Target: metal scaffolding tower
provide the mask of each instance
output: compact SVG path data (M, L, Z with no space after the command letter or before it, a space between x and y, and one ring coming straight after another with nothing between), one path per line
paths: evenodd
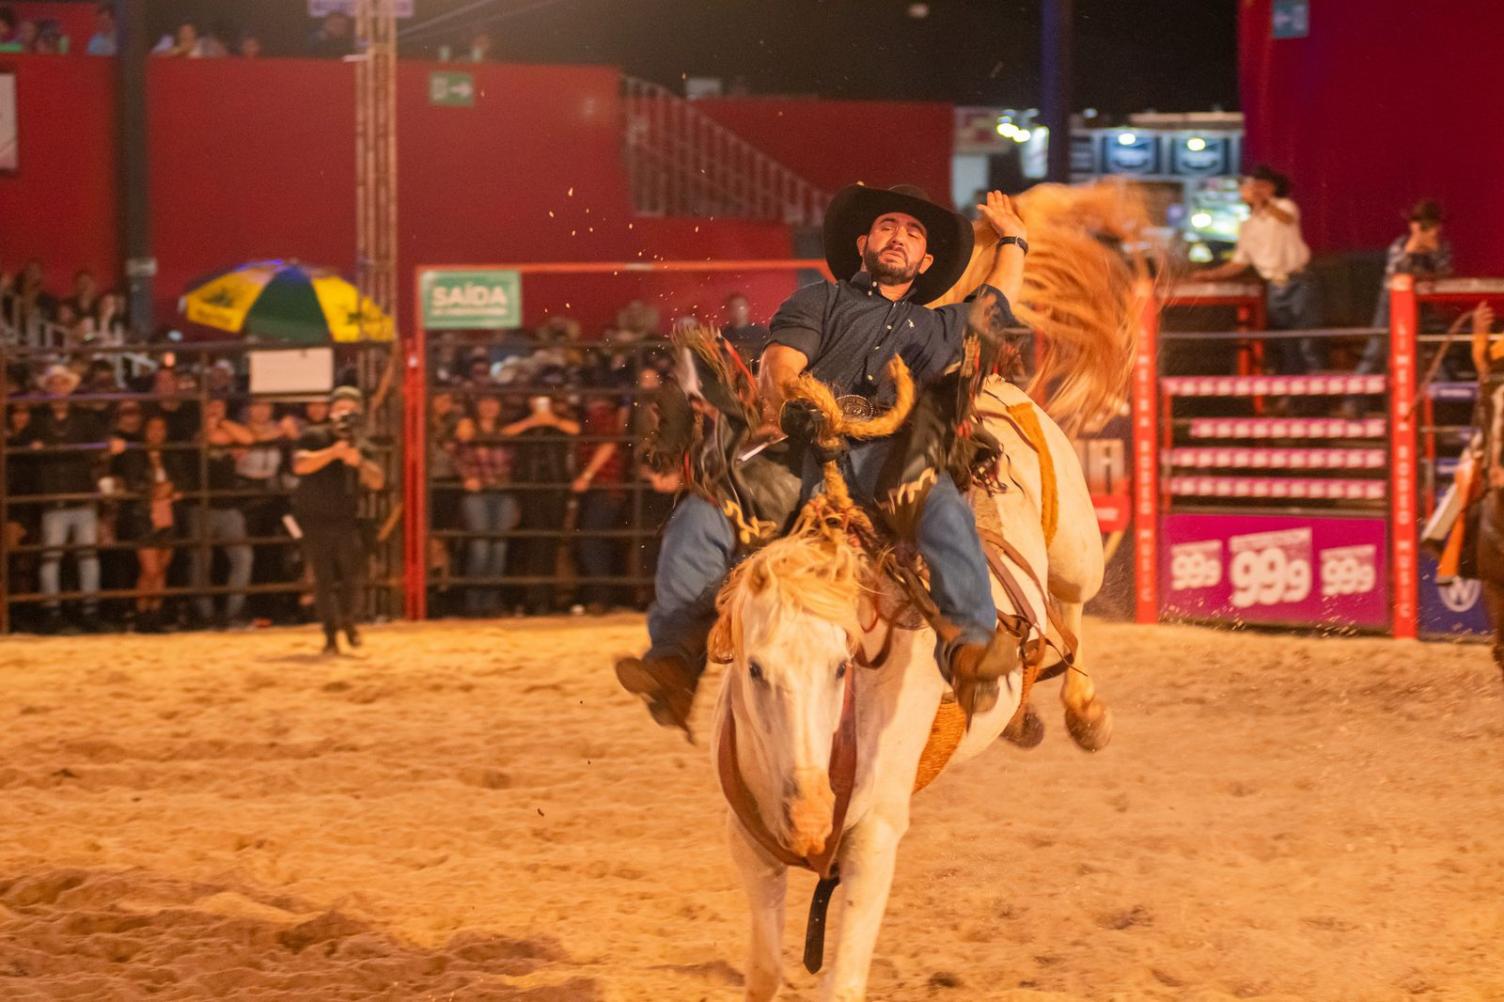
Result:
M368 298L386 317L397 317L397 217L396 100L397 38L394 0L357 0L355 7L357 51L356 73L357 211L357 285L363 298Z
M356 282L360 297L357 306L362 341L373 337L376 332L367 328L374 319L391 318L393 342L388 352L362 351L355 353L359 384L368 395L366 430L372 441L386 446L382 461L389 482L400 474L404 448L423 448L422 442L402 442L401 395L396 378L400 369L400 334L395 330L397 314L398 220L396 92L397 84L397 38L394 0L356 0L356 187L357 197ZM386 566L395 568L414 559L402 549L403 533L397 531L407 505L392 505L388 494L371 492L366 515L377 528L374 545L385 550ZM390 589L375 589L375 616L400 614L403 602L393 601Z

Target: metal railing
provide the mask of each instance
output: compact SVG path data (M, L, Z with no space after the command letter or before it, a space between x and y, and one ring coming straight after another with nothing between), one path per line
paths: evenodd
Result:
M647 340L610 349L631 356L629 378L606 384L579 377L566 387L528 383L470 384L447 378L439 357L454 352L524 355L561 348L514 336L448 334L429 340L429 378L421 405L426 421L428 540L428 615L490 616L515 607L531 612L560 611L571 606L644 607L650 598L658 534L677 497L677 483L652 482L643 467L640 409L652 394L638 387L646 356L670 350L669 341ZM515 471L503 484L466 484L462 451L471 447L500 449L512 455L528 447L559 450L554 466L563 478L532 479ZM490 431L479 425L469 443L457 442L452 421L444 433L431 412L434 396L449 394L466 417L475 421L474 401L481 396L502 396L507 406ZM543 395L564 399L561 414L581 424L577 433L557 432L542 439L502 431L524 413L528 399ZM615 477L596 479L581 489L575 484L588 461L584 453L606 442L616 444ZM591 429L586 413L590 402L607 401L613 413L610 430ZM499 506L481 517L482 503L464 513L467 499L483 494L497 497ZM435 471L440 456L455 466L452 476ZM502 507L514 514L497 523L494 516ZM602 345L568 345L574 350Z
M213 390L207 377L211 361L240 358L250 351L302 350L302 346L252 345L237 342L176 345L147 349L101 346L63 349L0 345L0 365L22 365L33 371L61 359L142 357L154 365L170 354L177 368L194 372L197 386L190 392L79 391L68 396L68 407L99 411L104 440L70 445L32 444L29 430L15 430L11 412L19 407L39 416L55 399L41 394L11 395L0 385L0 414L6 422L0 455L0 634L14 628L14 615L81 605L87 615L103 606L111 611L92 625L107 629L125 629L143 602L164 603L188 623L188 602L225 596L308 595L312 587L305 574L283 572L297 561L282 559L299 546L281 517L290 511L292 439L249 445L206 445L202 438L203 417L211 400L223 400L233 419L237 405L257 401L292 404L323 400L324 394L273 395ZM366 614L388 616L401 609L399 444L377 412L368 418L367 447L386 471L387 487L362 495L360 514L367 540ZM141 426L164 411L194 429L191 436L178 435L159 447L165 473L172 456L172 525L159 537L133 538L126 524L152 501L149 490L126 482L113 460L146 449L138 434L123 435L108 416L121 403L136 403L143 412ZM276 475L261 481L235 473L234 487L211 485L210 457L256 448L277 448L285 453ZM82 453L89 457L92 491L42 494L34 476L45 461ZM74 509L94 530L95 542L43 538L48 512ZM216 554L236 560L246 547L260 580L214 584ZM138 585L143 550L167 551L167 587L144 589ZM84 590L82 559L116 560L114 583L101 576L99 587ZM210 511L231 510L239 514L237 534L221 536L210 531ZM388 353L388 344L341 345L347 362L371 352ZM57 557L58 588L43 588L40 574L49 554ZM390 398L370 409L396 408L400 401ZM31 476L17 476L17 464L30 464ZM64 587L70 564L78 584ZM125 566L130 553L137 553L137 568ZM138 584L119 588L121 577ZM200 614L191 625L207 625Z
M632 77L623 77L621 92L624 120L624 157L634 209L639 215L733 218L779 222L795 226L819 225L831 196L700 111L665 87Z

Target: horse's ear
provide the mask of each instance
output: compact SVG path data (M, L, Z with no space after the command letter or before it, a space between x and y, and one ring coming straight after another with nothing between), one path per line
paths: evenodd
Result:
M735 645L733 640L729 614L723 613L712 626L707 641L707 657L710 662L722 664L730 663L733 658Z

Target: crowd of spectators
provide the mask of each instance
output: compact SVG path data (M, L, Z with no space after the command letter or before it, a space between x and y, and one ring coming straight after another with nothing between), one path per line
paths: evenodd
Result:
M125 347L119 298L81 270L64 296L51 291L39 263L32 261L2 283L0 335L14 344L27 324L51 325L66 336L11 355L5 369L4 512L7 599L13 628L46 631L134 629L141 632L305 621L312 616L311 597L288 501L293 489L292 453L305 430L328 417L324 399L261 398L251 394L245 357L161 340ZM639 447L653 421L649 403L673 364L655 309L633 302L602 337L585 339L577 323L563 317L505 339L456 335L435 347L427 453L431 500L431 614L439 615L594 613L648 603L658 532L681 486L677 475L647 468ZM750 321L745 297L734 295L725 304L723 330L745 356L754 358L768 332Z
M71 38L56 19L22 19L11 5L0 4L0 53L65 54L80 52L95 56L114 56L119 51L116 2L106 0L95 5L92 32L86 40ZM150 51L153 56L185 58L257 58L267 54L263 36L256 28L220 17L206 20L182 19L155 39ZM353 20L346 12L333 10L317 20L300 48L278 51L278 55L333 59L341 59L354 54L356 41ZM427 53L441 61L484 63L497 58L494 37L489 30L481 29L461 35L456 42L422 43Z
M428 471L433 501L433 581L466 580L472 583L440 590L435 604L449 612L481 616L562 611L597 614L622 606L641 607L651 595L647 584L656 562L656 535L681 486L677 473L654 472L639 452L653 420L652 399L674 366L655 310L636 301L619 312L615 326L596 339L584 340L575 322L561 317L545 324L524 342L478 345L459 339L443 344L430 397ZM768 329L749 320L746 297L735 293L726 300L720 326L727 339L754 364ZM574 581L574 588L558 588L560 580Z
M75 271L67 296L59 296L50 291L47 277L39 260L31 259L14 273L0 268L0 323L27 343L44 343L61 348L77 348L91 346L117 346L125 343L127 315L125 298L121 293L102 288L96 276L88 268Z
M96 4L92 34L81 47L55 19L32 20L19 17L13 7L0 4L0 53L65 54L81 51L94 56L116 56L118 49L116 3L107 1ZM186 58L259 57L264 54L262 35L252 27L242 26L221 17L204 22L186 19L176 22L155 41L150 49L152 56ZM300 52L286 54L338 60L352 54L355 47L353 20L345 13L336 10L319 19Z

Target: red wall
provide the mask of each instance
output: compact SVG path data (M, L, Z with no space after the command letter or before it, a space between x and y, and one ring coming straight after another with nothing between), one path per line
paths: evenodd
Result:
M70 287L72 270L87 266L102 275L114 274L118 266L118 216L115 198L118 165L114 129L114 60L66 56L0 57L0 66L17 69L17 114L19 169L15 174L0 173L0 269L15 270L29 256L41 257L48 271L49 284L59 290Z
M830 192L855 182L885 186L903 183L919 185L936 201L945 202L951 195L951 165L954 141L953 106L939 103L838 101L759 98L719 98L695 100L694 106L808 180Z
M427 98L429 64L403 63L399 75L401 288L407 290L417 264L590 260L784 258L790 255L790 233L783 225L728 221L633 219L620 158L618 73L606 67L472 66L479 92L475 108L433 108ZM159 261L158 292L167 307L190 279L211 269L262 256L297 257L352 270L355 228L354 71L348 64L318 61L162 60L150 64L149 97L154 244ZM0 179L0 267L14 267L26 256L42 256L52 286L61 290L79 263L111 275L118 267L111 60L17 56L21 171ZM590 326L608 320L620 304L644 292L670 311L719 299L725 284L687 277L642 288L624 278L529 283L523 287L528 319L565 308ZM748 278L758 306L792 290L792 276Z
M1458 271L1465 274L1504 274L1504 186L1493 180L1495 166L1504 162L1504 133L1498 119L1504 104L1504 75L1499 72L1498 39L1504 36L1504 5L1495 0L1456 0L1440 5L1415 4L1410 0L1311 0L1309 38L1273 40L1271 33L1271 0L1242 0L1240 30L1241 85L1249 162L1267 161L1292 176L1308 240L1316 249L1331 251L1382 247L1405 230L1399 214L1420 197L1437 197L1447 209Z

